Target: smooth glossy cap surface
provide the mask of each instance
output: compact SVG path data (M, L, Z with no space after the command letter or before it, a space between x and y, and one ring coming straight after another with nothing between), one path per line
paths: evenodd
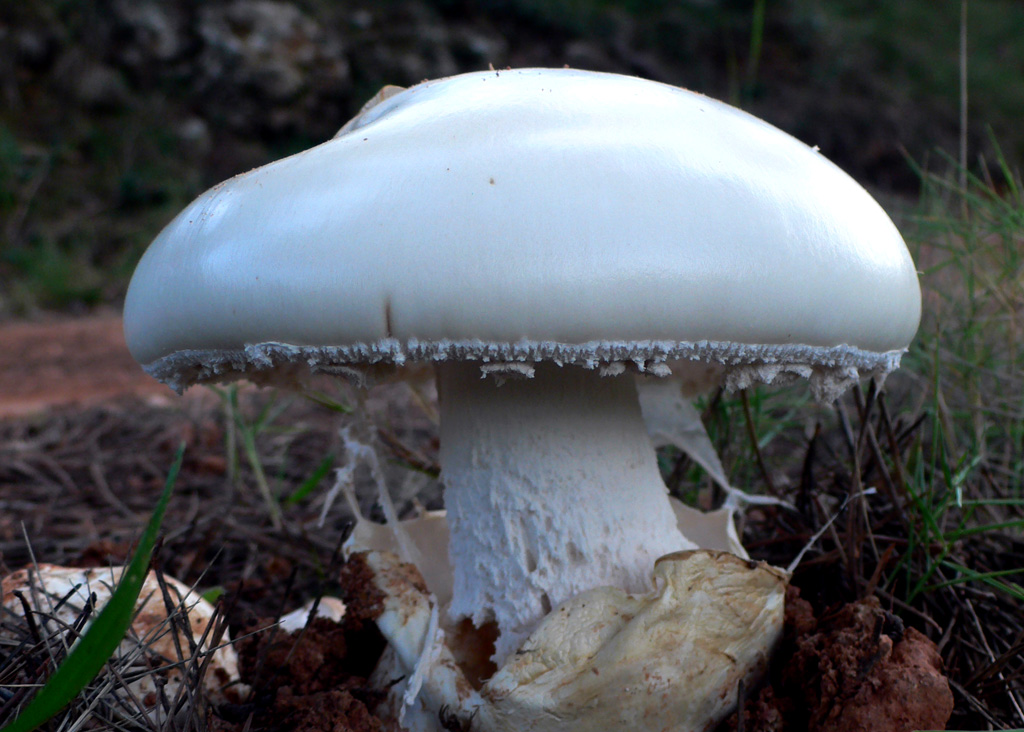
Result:
M755 117L699 94L637 78L562 68L473 73L419 84L369 108L329 142L224 182L202 195L165 228L140 261L126 300L125 327L129 349L154 371L183 368L231 351L234 369L255 344L334 348L338 360L451 357L451 343L489 344L526 356L581 344L716 344L738 363L769 362L793 347L791 362L815 363L814 349L834 353L879 354L876 370L887 370L913 337L920 316L920 293L914 265L894 224L867 192L819 153Z

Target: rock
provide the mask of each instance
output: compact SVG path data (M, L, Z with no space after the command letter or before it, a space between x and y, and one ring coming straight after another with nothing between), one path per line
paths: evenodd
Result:
M22 28L12 34L14 58L17 64L24 66L38 72L44 71L52 64L60 45L55 33L49 29ZM2 41L2 31L0 31L0 41Z
M456 29L449 27L436 9L421 3L381 4L372 14L351 16L355 47L352 56L357 75L362 78L373 79L379 84L410 86L429 78L438 78L453 75L465 69L456 59L466 57L470 64L469 68L486 68L487 62L473 57L474 51L465 44ZM358 32L362 23L370 24Z
M182 144L182 148L192 158L200 158L208 153L212 146L212 134L206 121L199 117L192 116L177 125L176 130L179 139Z
M122 0L115 5L114 10L122 40L114 50L120 62L130 68L137 69L148 63L166 63L180 56L187 46L181 13L176 11L172 4L131 0Z
M74 94L77 100L89 109L98 111L115 109L126 104L130 96L128 87L122 75L116 70L108 66L99 64L91 64L80 71L77 82L74 86Z
M565 46L564 53L567 64L572 67L597 71L612 71L617 68L617 64L610 56L607 51L601 44L587 40L575 40L570 42Z
M502 37L493 33L485 32L467 25L450 27L450 38L449 42L454 58L458 60L462 68L469 66L473 68L485 68L489 65L499 69L505 67L508 49L508 42Z
M207 94L210 102L232 127L244 129L257 121L276 129L301 128L310 108L317 109L317 100L323 97L336 97L347 91L351 84L349 67L340 38L325 32L317 22L294 5L270 0L238 0L226 5L207 5L200 10L198 32L203 47L198 67L199 85Z

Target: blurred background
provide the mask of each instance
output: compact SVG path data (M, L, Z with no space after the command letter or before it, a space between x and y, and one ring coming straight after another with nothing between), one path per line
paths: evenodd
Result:
M321 575L351 516L338 507L323 528L333 471L345 462L338 425L359 426L383 457L399 512L439 507L436 419L429 400L414 390L288 395L242 387L191 390L180 400L143 373L124 348L119 312L134 265L157 232L199 193L223 179L329 139L379 88L492 67L561 66L634 74L698 91L742 107L820 149L876 195L898 223L921 273L924 315L917 339L882 393L870 384L830 406L813 404L805 386L708 394L696 404L733 485L791 501L799 510L753 509L739 528L751 554L783 566L836 514L841 518L808 555L792 581L817 610L873 595L934 642L954 688L956 729L1022 729L1024 717L1024 401L1024 2L1016 0L285 0L0 0L0 572L27 563L29 542L40 560L73 563L122 561L156 502L178 443L189 446L168 517L164 567L182 580L238 590L239 576L258 590L240 601L231 632L243 628L242 611L266 615L285 585L304 598L322 591ZM717 488L687 455L665 447L658 455L669 490L694 506L718 505ZM368 477L358 485L364 509L373 510L376 487Z
M52 311L81 312L105 304L119 305L135 262L149 241L194 195L225 178L326 140L384 84L410 85L424 79L493 67L562 66L629 73L692 89L743 107L821 150L879 196L898 218L915 204L922 187L921 169L947 171L959 153L961 3L953 0L827 0L351 0L30 0L0 3L0 320ZM967 145L970 170L982 174L978 156L995 161L994 140L1009 161L1020 161L1024 147L1024 4L1007 0L970 0L967 18L968 106ZM996 188L1002 184L998 162L987 166Z

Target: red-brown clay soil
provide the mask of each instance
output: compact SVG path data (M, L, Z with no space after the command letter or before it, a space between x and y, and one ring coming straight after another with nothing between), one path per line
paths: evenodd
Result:
M770 681L743 709L743 732L905 732L945 729L953 710L953 696L942 670L942 662L935 644L913 628L905 628L899 618L883 610L874 597L845 605L815 618L810 606L793 587L787 595L785 639L774 659ZM741 728L737 714L727 723L730 731Z
M384 648L384 640L376 630L373 619L380 614L382 598L370 580L369 570L358 556L344 565L340 573L340 591L346 599L346 614L340 624L320 617L315 619L300 632L286 633L273 628L274 618L248 616L235 627L241 674L254 692L245 704L223 706L218 709L211 726L216 732L239 732L245 729L276 730L294 732L381 732L395 729L392 723L380 719L371 711L384 698L380 692L369 687L366 682ZM280 590L273 582L264 583L248 581L234 586L235 603L243 615L266 594Z
M954 702L934 643L881 608L874 598L843 605L816 618L809 604L793 588L787 595L785 638L774 660L766 684L752 694L741 715L735 714L721 725L720 732L905 732L945 729ZM239 644L243 680L259 691L254 702L243 708L220 710L227 718L218 723L217 732L239 732L243 727L230 724L232 713L245 712L254 728L306 732L386 730L391 723L374 717L371 711L380 694L366 687L366 679L384 645L371 620L379 613L379 598L370 587L369 570L357 554L341 571L341 590L348 603L348 614L341 625L318 618L301 635L269 632L250 635ZM263 619L250 621L250 629L239 628L240 634L270 624Z
M115 311L85 317L50 319L34 322L11 322L0 324L0 418L26 415L57 406L93 404L125 395L134 395L156 400L170 400L175 396L168 388L145 374L129 353L124 340L120 314Z

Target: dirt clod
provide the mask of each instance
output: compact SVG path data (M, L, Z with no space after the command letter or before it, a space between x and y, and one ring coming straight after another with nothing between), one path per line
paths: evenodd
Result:
M379 616L383 610L384 595L372 581L374 575L373 571L366 563L363 554L355 554L341 567L340 580L345 595L348 611L347 618L351 616L356 618L372 620Z
M281 694L278 699L277 710L286 729L296 732L377 732L387 729L379 719L368 711L366 705L346 690L332 690L310 695L294 696L287 692Z
M784 643L775 659L769 683L743 709L742 729L746 732L904 732L921 729L944 730L953 710L953 698L935 644L914 628L905 628L899 619L883 610L875 597L851 603L815 619L808 604L795 591L787 597L786 632ZM739 715L733 715L725 729L739 730Z
M379 693L368 687L366 677L373 667L384 645L372 624L366 624L355 618L341 624L323 618L316 618L301 631L293 633L282 632L267 621L260 622L263 627L238 643L243 679L253 687L254 693L248 704L219 708L218 729L222 732L242 730L248 719L252 729L304 732L360 732L385 729L372 711L380 701Z
M941 664L935 645L915 629L909 627L903 640L895 645L890 656L876 666L871 674L860 685L855 695L846 701L837 717L820 728L832 732L855 732L884 729L898 732L921 729L944 729L953 709L953 698L947 682L940 672Z

